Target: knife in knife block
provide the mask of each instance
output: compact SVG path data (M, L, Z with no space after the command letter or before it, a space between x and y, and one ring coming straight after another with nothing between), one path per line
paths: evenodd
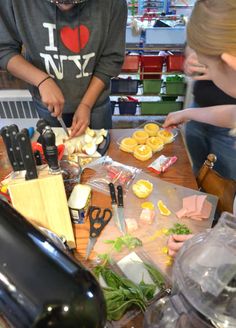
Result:
M8 187L13 207L21 213L26 218L33 223L51 230L59 236L65 236L67 243L70 248L76 248L75 241L67 200L62 175L58 174L53 175L48 173L48 166L43 170L38 172L38 179L28 180L27 181L23 178L12 178L9 182Z

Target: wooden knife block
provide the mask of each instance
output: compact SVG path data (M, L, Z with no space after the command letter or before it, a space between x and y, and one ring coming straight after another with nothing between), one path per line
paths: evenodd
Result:
M17 210L27 219L33 223L51 230L59 236L65 236L67 243L70 248L76 248L75 241L67 200L62 175L60 174L53 175L48 173L48 168L43 170L38 172L38 179L30 180L27 181L23 178L16 177L11 179L9 182L8 187L13 207Z

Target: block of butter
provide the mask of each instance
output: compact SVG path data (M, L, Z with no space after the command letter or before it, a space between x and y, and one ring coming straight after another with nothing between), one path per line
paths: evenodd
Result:
M77 184L73 189L68 201L68 204L72 221L72 222L76 224L80 224L84 223L85 218L87 214L87 212L91 202L91 187L87 185L79 184Z

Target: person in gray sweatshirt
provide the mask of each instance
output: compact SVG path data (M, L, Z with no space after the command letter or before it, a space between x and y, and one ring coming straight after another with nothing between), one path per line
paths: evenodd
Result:
M112 118L109 98L110 90L110 78L119 75L123 63L125 51L125 35L127 15L127 7L126 0L0 0L0 67L7 70L15 76L29 83L29 88L39 116L46 119L53 126L60 126L56 117L62 116L67 125L71 127L72 137L82 134L88 126L94 129L104 128L109 129L112 125ZM22 44L24 51L22 55Z

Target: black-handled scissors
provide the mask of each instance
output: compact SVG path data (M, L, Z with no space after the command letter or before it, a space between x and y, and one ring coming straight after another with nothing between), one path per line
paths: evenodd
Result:
M90 225L90 234L89 241L87 246L85 259L87 260L96 242L98 237L104 228L108 223L112 217L112 211L108 208L106 208L102 211L101 207L91 206L88 213L89 217Z

